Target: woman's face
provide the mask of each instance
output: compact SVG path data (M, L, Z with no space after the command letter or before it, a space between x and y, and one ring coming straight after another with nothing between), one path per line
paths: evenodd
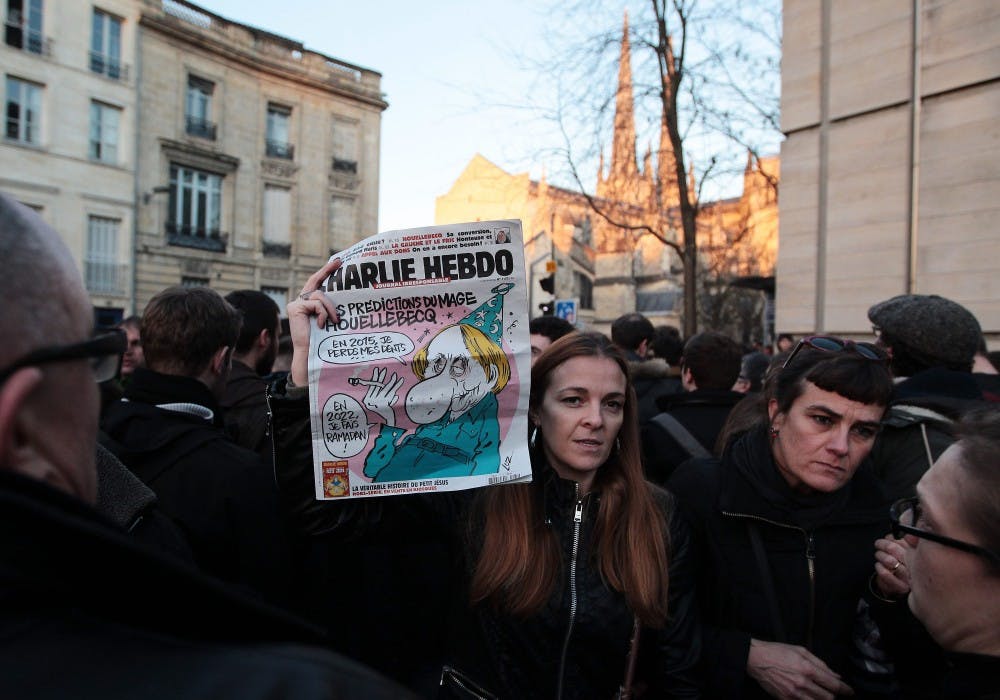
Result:
M781 474L794 490L803 493L836 491L848 483L859 465L872 448L885 407L853 401L833 392L826 391L806 380L804 392L794 401L787 413L779 412L777 400L772 398L768 407L772 430L778 430L777 436L772 438L772 452Z
M583 492L589 490L596 472L608 459L623 422L626 393L626 378L616 361L605 357L580 356L570 359L557 366L550 374L547 388L540 404L532 411L531 420L539 428L544 451L549 463L562 478L580 482Z
M974 647L964 647L981 635L984 625L996 620L998 583L982 557L929 540L905 535L905 562L911 588L907 604L942 648L955 651L977 651ZM922 477L916 488L921 506L921 518L915 525L920 529L973 544L981 542L964 521L963 494L973 487L968 481L961 463L961 445L957 444L948 448Z

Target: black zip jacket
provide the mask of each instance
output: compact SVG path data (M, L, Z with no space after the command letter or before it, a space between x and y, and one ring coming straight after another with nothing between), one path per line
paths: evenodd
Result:
M749 431L734 442L721 459L692 460L680 467L668 484L691 528L698 559L697 585L703 621L703 671L707 681L706 696L724 698L768 697L745 671L751 638L804 646L851 683L852 631L857 608L873 570L873 542L889 530L888 514L880 484L863 463L847 486L833 494L820 494L815 497L781 500L771 480L753 477L776 469L765 428ZM753 552L748 526L751 522L757 527L774 584L780 619L772 620L761 571Z
M301 531L316 535L346 531L362 537L392 527L404 542L415 531L440 537L455 555L460 567L438 572L442 590L449 591L451 603L433 612L447 623L448 642L443 652L442 694L451 697L551 698L611 697L622 681L634 619L622 596L602 583L592 554L592 529L600 494L578 497L578 484L560 479L548 466L537 470L539 493L544 499L545 526L555 529L565 557L561 583L542 612L528 619L515 619L487 605L472 606L467 602L468 578L477 556L483 515L478 491L369 499L342 503L315 501L307 400L271 396L277 473L282 502ZM651 485L670 525L670 620L663 630L642 629L638 678L648 684L652 697L690 698L699 696L695 674L700 646L689 536L681 519L672 517L672 497ZM369 591L369 598L405 595L411 581L405 577L389 580L383 576L381 586L396 589ZM412 654L426 653L419 637L407 639ZM387 648L397 644L390 629L381 629ZM426 601L413 600L415 607L426 606ZM435 629L424 633L433 640Z

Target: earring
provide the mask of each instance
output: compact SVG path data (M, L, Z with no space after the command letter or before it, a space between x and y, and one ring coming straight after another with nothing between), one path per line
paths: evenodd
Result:
M529 445L531 448L535 448L537 443L538 428L536 425L533 429L529 438Z
M779 430L772 426L771 427L769 431L771 439L777 438L779 434Z
M616 437L615 445L618 452L621 452L621 447L620 440L621 439Z

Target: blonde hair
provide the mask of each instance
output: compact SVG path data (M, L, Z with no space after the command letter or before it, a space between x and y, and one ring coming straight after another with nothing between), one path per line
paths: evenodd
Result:
M497 368L497 377L491 390L495 394L499 393L507 384L511 375L510 365L506 355L502 349L480 330L468 324L458 323L462 335L464 344L471 356L483 369L489 377L491 365ZM416 376L422 380L426 371L429 342L416 353L411 362L411 366ZM448 326L435 335L431 343L436 337L452 326Z

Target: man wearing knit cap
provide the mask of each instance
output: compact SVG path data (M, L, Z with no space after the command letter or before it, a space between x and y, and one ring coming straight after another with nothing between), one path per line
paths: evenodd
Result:
M867 311L879 342L890 354L892 371L897 380L892 403L884 421L884 427L870 455L891 499L914 495L916 483L934 460L951 444L950 424L965 411L982 403L983 396L971 373L973 361L981 335L981 328L975 316L961 305L939 295L898 295L874 305Z

